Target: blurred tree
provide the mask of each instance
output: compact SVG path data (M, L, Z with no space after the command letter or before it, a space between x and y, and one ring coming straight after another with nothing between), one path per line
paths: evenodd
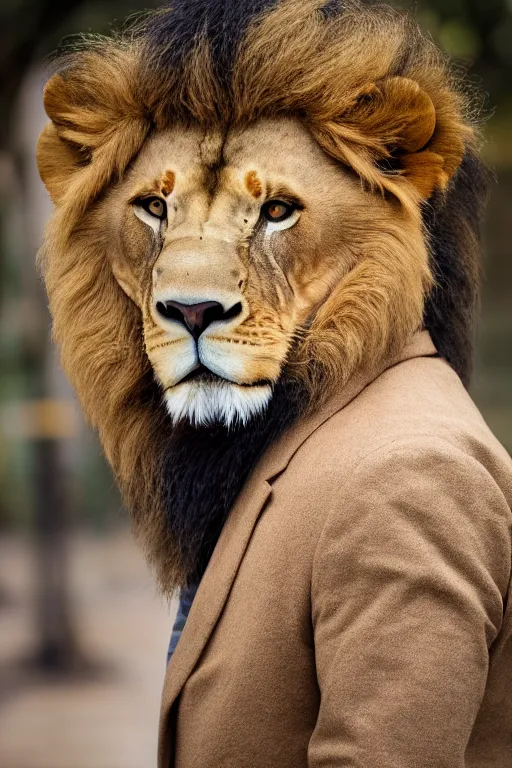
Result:
M56 28L65 26L67 21L84 0L2 0L0 7L0 70L2 74L2 87L0 91L0 109L4 118L0 123L0 149L8 148L10 143L11 121L14 106L26 73L35 61L35 57L48 53L49 47L55 39Z
M2 75L0 102L3 118L0 122L0 152L8 153L15 168L18 185L17 194L6 185L0 186L0 193L4 198L3 215L0 219L0 243L5 244L5 212L12 205L18 205L23 224L18 240L17 264L22 273L33 274L36 245L26 233L34 232L34 220L37 216L33 206L44 192L38 181L37 195L32 186L34 146L28 147L18 140L23 121L36 119L19 106L19 97L30 74L59 44L62 37L69 34L87 32L106 33L110 22L118 15L123 19L134 8L123 0L104 2L85 0L2 0L0 7L0 64ZM54 415L55 429L53 434L45 428L34 434L31 444L32 488L32 520L35 537L36 587L36 624L38 631L38 643L34 657L35 662L48 671L63 673L74 672L85 664L74 629L68 584L67 554L71 512L68 476L64 459L64 448L58 426L59 417ZM56 394L48 332L50 324L44 295L37 280L24 281L22 300L29 308L30 322L21 325L23 333L20 341L22 369L25 375L25 396L35 399L41 408L51 407ZM4 246L0 251L2 279L5 273Z
M37 643L32 661L45 670L60 674L74 672L85 664L75 632L68 585L67 551L71 508L68 482L62 459L62 447L58 436L36 433L31 441L32 492L32 515L35 549L36 585L35 616ZM0 123L0 151L8 152L17 171L18 193L4 187L5 210L16 200L24 220L24 236L19 236L17 264L33 273L35 246L25 234L33 230L34 212L29 188L30 168L33 146L28 150L17 140L19 131L13 130L13 125L28 117L17 109L19 96L29 72L58 42L58 31L66 29L75 11L83 4L83 0L3 0L0 9L0 64L3 77L0 101L3 119ZM22 324L23 333L20 342L22 364L27 384L25 394L43 403L52 395L49 372L51 365L48 335L49 320L44 296L38 281L25 281L25 295L21 297L29 312L31 322ZM5 233L0 231L3 243Z
M493 108L497 105L510 108L512 104L510 85L512 73L512 2L508 0L419 0L414 4L408 0L395 0L398 7L411 9L421 23L448 54L466 66L473 77L482 84L488 95L488 107Z

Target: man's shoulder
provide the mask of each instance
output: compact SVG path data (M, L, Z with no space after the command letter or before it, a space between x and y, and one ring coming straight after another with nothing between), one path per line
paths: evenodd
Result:
M336 412L308 437L295 456L295 461L317 470L322 476L329 475L345 478L361 463L374 456L375 461L384 460L388 452L400 451L411 457L436 452L441 446L455 455L471 456L491 471L512 476L512 461L505 450L494 436L456 374L443 359L430 357L417 357L397 364L389 368L369 384L343 408Z

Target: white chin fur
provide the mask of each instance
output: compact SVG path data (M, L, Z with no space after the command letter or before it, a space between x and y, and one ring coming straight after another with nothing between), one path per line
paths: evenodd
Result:
M203 426L221 423L228 427L238 424L244 425L253 417L265 409L271 397L272 391L270 385L252 386L242 386L226 381L192 381L177 385L165 391L165 397L167 409L174 423L187 419L193 426Z

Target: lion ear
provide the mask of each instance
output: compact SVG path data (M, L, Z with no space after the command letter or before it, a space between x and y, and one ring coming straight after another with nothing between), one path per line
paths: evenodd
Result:
M413 153L423 150L433 136L436 126L436 111L431 98L417 83L407 78L393 77L374 84L367 85L358 96L355 104L349 114L350 120L355 121L363 134L377 138L381 149L396 152Z
M415 81L409 78L395 76L368 84L356 93L347 109L336 118L335 133L351 150L352 165L360 164L356 169L364 173L364 164L369 160L374 168L367 175L384 187L391 187L396 180L404 179L413 184L422 199L428 198L434 190L445 188L462 160L468 129L462 122L458 104L453 102L452 94L436 92L435 99Z
M73 102L73 94L69 92L69 85L60 73L52 76L45 87L43 99L45 111L51 121L43 129L37 143L36 158L40 176L53 202L57 204L64 195L75 172L89 163L91 159L91 150L80 126L82 122L80 112Z
M39 173L53 202L57 204L64 194L75 172L90 162L91 152L90 142L82 129L84 113L74 103L73 95L70 91L70 84L59 74L54 74L45 86L43 99L45 110L51 121L44 127L37 144L36 156Z
M437 106L430 95L414 80L399 76L386 79L372 86L368 95L363 97L355 109L358 114L358 122L363 133L378 137L380 146L376 148L376 160L384 171L388 169L406 179L415 187L423 199L428 199L435 189L444 189L457 169L464 155L465 140L470 133L462 121L458 104L452 101L454 96L436 92Z
M38 140L36 152L37 164L40 176L48 192L53 203L57 204L63 196L75 171L83 165L84 160L80 153L79 148L60 138L57 127L52 123L48 123L43 129Z
M133 62L121 53L116 57L106 58L92 53L82 56L78 63L51 77L44 90L44 106L51 123L44 128L37 147L37 159L40 175L53 201L58 204L74 181L73 194L89 199L95 196L113 177L122 173L139 150L150 129L150 122L132 91L132 83L137 82L133 75ZM89 166L94 169L89 173Z

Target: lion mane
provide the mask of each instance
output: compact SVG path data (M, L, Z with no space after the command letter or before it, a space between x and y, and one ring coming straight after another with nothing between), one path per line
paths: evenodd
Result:
M361 367L370 369L400 350L416 328L428 328L439 351L467 385L471 370L473 326L478 296L480 253L479 230L488 177L477 153L476 110L452 68L412 19L384 5L338 0L175 1L170 7L147 14L115 38L85 38L59 56L43 97L49 120L38 145L38 163L56 206L40 255L53 321L53 330L65 368L89 420L97 430L133 517L134 526L165 593L201 577L230 507L259 456L287 426L327 398ZM105 255L107 245L91 222L90 214L108 186L121 179L149 136L176 123L244 127L260 117L297 116L327 154L357 174L369 194L385 196L422 221L422 239L428 250L428 265L415 257L419 247L400 232L376 247L341 281L296 340L267 411L243 429L172 427L144 348L140 311L118 286Z

